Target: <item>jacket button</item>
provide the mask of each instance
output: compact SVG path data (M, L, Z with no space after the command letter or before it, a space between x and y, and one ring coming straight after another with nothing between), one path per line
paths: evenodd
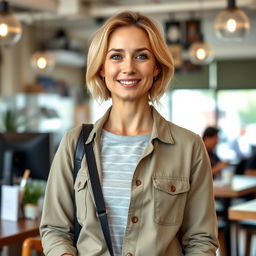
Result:
M132 223L137 223L139 219L137 218L139 217L133 216L131 219Z
M77 184L78 190L81 186L81 181L79 181L78 186Z
M127 253L126 256L133 256L133 254L129 253Z
M136 183L137 186L140 186L142 182L140 181L142 180L137 179L135 183Z
M176 190L176 187L173 185L170 186L170 191L173 192L177 191Z

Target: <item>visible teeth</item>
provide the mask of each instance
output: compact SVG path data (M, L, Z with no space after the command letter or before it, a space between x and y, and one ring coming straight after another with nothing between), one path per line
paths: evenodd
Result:
M132 80L134 81L120 81L121 84L124 84L128 85L133 84L137 82L137 80Z

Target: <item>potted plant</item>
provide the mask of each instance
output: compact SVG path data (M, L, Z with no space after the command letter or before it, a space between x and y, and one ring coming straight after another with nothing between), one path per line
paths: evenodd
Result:
M38 204L39 199L43 196L44 192L44 188L43 184L35 181L29 182L31 183L26 184L24 192L24 198L23 202L24 208L24 217L30 219L35 219L37 218L39 213Z

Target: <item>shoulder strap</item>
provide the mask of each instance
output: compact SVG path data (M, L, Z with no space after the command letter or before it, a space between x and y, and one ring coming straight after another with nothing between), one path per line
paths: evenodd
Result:
M84 155L84 143L88 137L90 133L93 128L93 125L91 124L85 124L87 125L83 125L78 139L75 151L74 160L73 180L74 184L76 179L77 174L81 167L81 162ZM79 236L79 235L81 228L81 227L77 220L76 215L76 205L74 202L74 243L75 247ZM83 127L87 127L86 132L83 132ZM75 193L73 196L73 197L75 201Z
M109 252L111 256L114 256L113 251L111 239L108 222L107 217L106 209L103 196L97 168L94 154L93 150L92 143L88 143L90 144L84 144L84 150L86 155L86 159L89 173L91 184L95 202L96 208L100 222L103 233ZM88 127L87 127L83 125L84 136L86 136Z

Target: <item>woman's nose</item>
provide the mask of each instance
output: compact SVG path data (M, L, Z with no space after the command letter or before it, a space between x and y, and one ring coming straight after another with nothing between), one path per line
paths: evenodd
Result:
M129 74L127 75L134 74L136 72L136 68L135 64L133 60L129 58L130 59L126 59L123 63L123 68L122 72L125 74Z

